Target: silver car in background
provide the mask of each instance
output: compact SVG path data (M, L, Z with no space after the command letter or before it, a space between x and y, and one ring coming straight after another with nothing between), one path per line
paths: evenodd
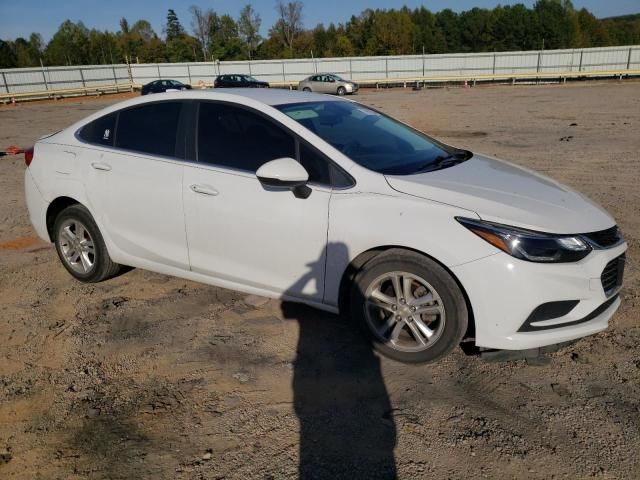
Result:
M349 80L346 80L335 74L315 74L299 82L298 89L300 91L334 94L341 95L352 94L358 91L359 87L357 84Z

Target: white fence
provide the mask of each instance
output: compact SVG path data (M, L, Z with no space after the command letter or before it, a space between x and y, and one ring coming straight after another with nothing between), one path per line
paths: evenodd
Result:
M476 76L506 77L510 75L568 73L583 72L587 75L600 72L614 72L621 74L640 71L640 45L602 48L539 51L457 54L391 56L249 61L142 64L131 64L30 68L0 70L0 96L16 93L89 88L130 83L143 84L156 79L171 78L195 85L210 84L217 75L227 73L245 73L274 84L292 84L314 73L334 73L362 82L389 81L395 79L422 79L450 77L465 79L472 79Z

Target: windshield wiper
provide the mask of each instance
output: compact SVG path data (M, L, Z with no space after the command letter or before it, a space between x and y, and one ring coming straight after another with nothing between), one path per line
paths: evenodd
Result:
M468 152L462 151L454 154L450 154L443 156L442 155L437 157L433 160L421 166L417 169L416 173L422 173L441 169L445 168L461 163L469 158L468 156Z

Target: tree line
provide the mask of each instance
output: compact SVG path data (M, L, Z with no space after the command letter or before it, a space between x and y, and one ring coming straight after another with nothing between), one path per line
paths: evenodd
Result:
M46 45L39 33L34 32L27 38L18 38L13 41L0 39L0 68L67 65L232 60L385 55L508 51L588 47L640 44L640 14L600 20L586 9L576 10L570 0L538 0L532 8L519 4L491 9L475 8L457 13L448 8L435 13L424 7L392 9L367 9L343 23L304 28L304 5L300 0L288 1L278 0L275 4L277 20L264 39L261 35L261 15L250 5L243 6L237 19L209 8L190 7L190 28L185 28L173 9L168 10L161 37L147 20L142 19L130 24L126 18L121 18L118 32L90 29L81 22L65 21Z

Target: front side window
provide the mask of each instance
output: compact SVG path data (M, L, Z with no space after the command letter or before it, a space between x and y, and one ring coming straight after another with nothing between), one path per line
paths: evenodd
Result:
M113 142L115 134L117 111L99 118L82 127L78 134L81 139L92 144L107 146L113 146Z
M383 174L400 175L413 174L443 168L468 159L472 156L471 152L456 149L442 144L411 128L389 117L354 102L338 101L319 101L275 106L281 111L307 128L357 163L369 169Z
M308 172L310 182L325 185L331 185L331 180L328 161L318 152L314 148L302 141L301 140L299 147L300 163Z
M115 147L153 155L175 156L177 134L181 108L181 102L161 102L142 105L120 111L119 116Z
M295 158L295 142L294 137L271 121L256 113L235 106L210 102L202 102L199 108L198 129L198 161L219 166L254 172L262 165L271 160L286 157Z

